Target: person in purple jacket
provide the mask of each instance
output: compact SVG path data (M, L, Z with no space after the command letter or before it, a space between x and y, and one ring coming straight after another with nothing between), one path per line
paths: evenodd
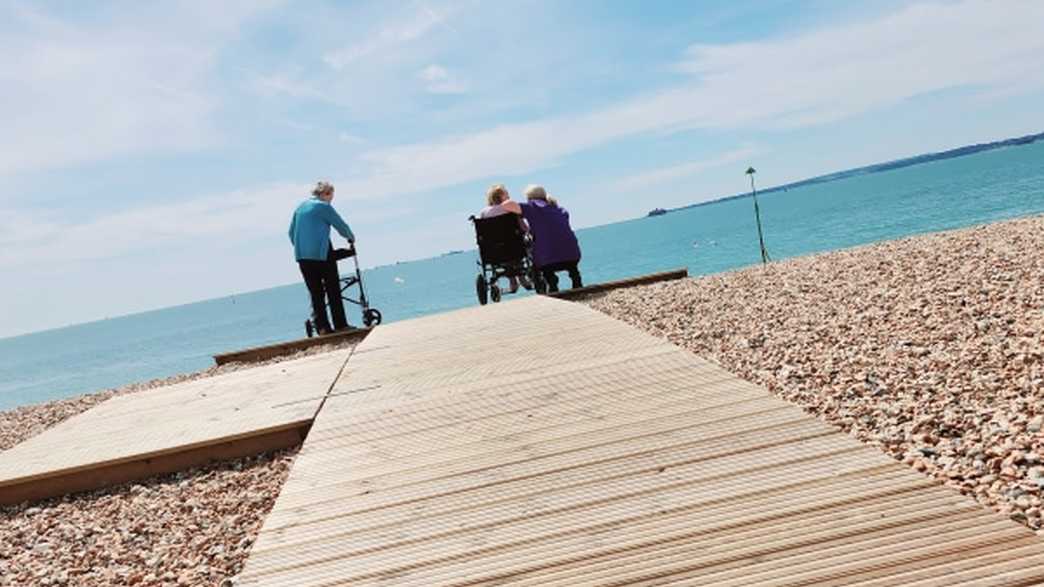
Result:
M533 255L534 265L542 274L550 292L558 291L557 271L567 271L572 282L572 289L583 287L578 265L581 258L580 248L575 234L570 226L568 213L564 208L560 207L555 199L547 195L545 188L539 185L529 185L524 192L527 201L520 204L523 216L527 222L533 239Z

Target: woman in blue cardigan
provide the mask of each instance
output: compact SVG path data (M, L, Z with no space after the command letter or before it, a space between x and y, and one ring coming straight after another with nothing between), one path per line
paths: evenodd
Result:
M289 238L294 247L296 259L310 294L316 328L321 335L331 332L324 302L324 293L329 305L334 329L340 330L348 327L340 289L340 283L336 260L331 256L330 227L354 245L354 236L349 226L331 205L334 194L333 184L320 181L312 192L312 197L299 205L293 214L289 229Z

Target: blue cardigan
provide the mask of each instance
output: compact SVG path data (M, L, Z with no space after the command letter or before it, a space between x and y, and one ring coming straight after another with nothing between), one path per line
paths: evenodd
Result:
M312 198L301 203L295 211L292 217L289 229L289 238L294 247L295 257L298 261L303 260L316 260L325 261L330 247L330 227L336 229L339 234L350 241L354 241L354 236L348 224L344 221L331 204L316 198Z

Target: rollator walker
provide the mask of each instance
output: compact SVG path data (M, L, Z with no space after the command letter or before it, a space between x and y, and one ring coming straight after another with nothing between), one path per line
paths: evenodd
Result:
M379 325L382 320L382 314L378 309L371 307L366 296L357 254L354 243L348 242L348 248L332 250L333 262L336 263L346 258L352 258L354 263L354 273L345 277L339 277L341 297L343 301L359 306L362 311L363 324L367 327ZM305 330L308 338L312 338L317 332L315 316L313 313L310 318L305 321ZM349 292L354 286L358 286L358 296L353 298Z

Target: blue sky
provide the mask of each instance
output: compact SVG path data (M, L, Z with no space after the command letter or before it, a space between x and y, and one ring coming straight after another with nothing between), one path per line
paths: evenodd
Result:
M576 226L592 226L745 190L745 167L754 165L764 186L898 157L1044 130L1044 3L1035 0L849 3L818 1L493 1L311 2L251 1L142 3L0 2L0 265L6 287L0 288L0 337L299 281L285 230L291 211L318 178L336 183L337 205L354 229L366 264L427 257L473 245L466 216L481 206L486 185L502 181L517 195L527 183L542 183L570 209Z

